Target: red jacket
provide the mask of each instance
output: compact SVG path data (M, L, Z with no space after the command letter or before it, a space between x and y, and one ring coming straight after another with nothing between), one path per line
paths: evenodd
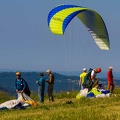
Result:
M107 78L110 83L113 84L113 76L112 71L109 70L107 74Z

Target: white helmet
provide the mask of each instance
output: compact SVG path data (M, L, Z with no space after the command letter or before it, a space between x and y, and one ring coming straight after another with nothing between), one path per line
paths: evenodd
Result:
M85 68L83 68L83 71L87 71L87 69Z
M110 66L109 69L113 70L113 68L114 67Z

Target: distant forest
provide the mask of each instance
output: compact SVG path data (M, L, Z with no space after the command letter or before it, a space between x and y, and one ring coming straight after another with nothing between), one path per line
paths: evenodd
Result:
M79 77L77 76L70 76L62 75L58 73L53 73L55 77L55 79L54 92L67 91L71 90L75 90L79 89L78 83L79 79ZM0 72L0 90L5 91L11 94L14 94L15 92L15 85L14 87L16 77L15 74L15 72ZM27 82L31 90L32 91L38 92L37 91L37 86L35 82L39 79L39 72L21 72L21 77L25 79ZM44 73L44 78L47 79L48 79L48 75L47 77L46 73ZM47 82L46 84L46 92L47 90Z

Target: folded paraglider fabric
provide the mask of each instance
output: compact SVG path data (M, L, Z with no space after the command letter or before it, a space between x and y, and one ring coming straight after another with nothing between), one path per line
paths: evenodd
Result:
M88 92L88 89L84 88L86 89L80 90L80 92L76 95L76 99L80 99L84 97L89 98L95 98L106 97L110 97L110 92L108 90L102 89L98 89L95 87L93 88L92 89L92 90Z
M95 87L96 88L92 88L92 90L85 96L88 98L94 97L98 98L103 97L109 97L110 95L109 91L107 90L102 89L98 89Z
M86 97L89 98L95 97L94 93L90 92L92 93L87 94Z
M31 104L29 105L35 106L38 104L27 95L24 93L22 95L22 100L26 103Z
M24 104L24 101L23 103L21 93L18 93L18 99L14 100L10 100L5 102L1 104L0 105L0 109L5 108L11 109L12 108L19 104L19 103Z
M80 99L81 98L86 97L87 93L88 93L88 89L86 88L82 90L80 90L80 92L76 95L76 99Z
M32 105L32 106L36 106L37 104L37 103L24 93L18 93L18 99L14 100L10 100L0 104L0 110L9 109L16 108L14 109L19 108L26 107Z

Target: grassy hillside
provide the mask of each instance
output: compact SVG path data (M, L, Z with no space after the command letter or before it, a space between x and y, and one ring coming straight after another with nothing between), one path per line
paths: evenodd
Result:
M116 96L112 95L111 97L103 98L91 98L93 99L84 98L80 100L76 100L75 97L77 93L76 91L72 92L70 92L70 94L63 93L55 94L55 100L54 102L50 102L47 100L47 96L45 96L45 103L43 104L39 103L38 100L37 94L32 94L32 96L30 96L38 102L38 106L34 107L30 107L22 110L13 110L15 109L9 110L4 110L0 111L0 116L1 120L120 120L120 98L119 93L120 95L120 89L116 87L115 92ZM11 98L12 99L14 99L14 97L8 97L7 94L1 92L0 95L0 103ZM66 104L67 100L68 101L70 100L73 102L70 104Z

